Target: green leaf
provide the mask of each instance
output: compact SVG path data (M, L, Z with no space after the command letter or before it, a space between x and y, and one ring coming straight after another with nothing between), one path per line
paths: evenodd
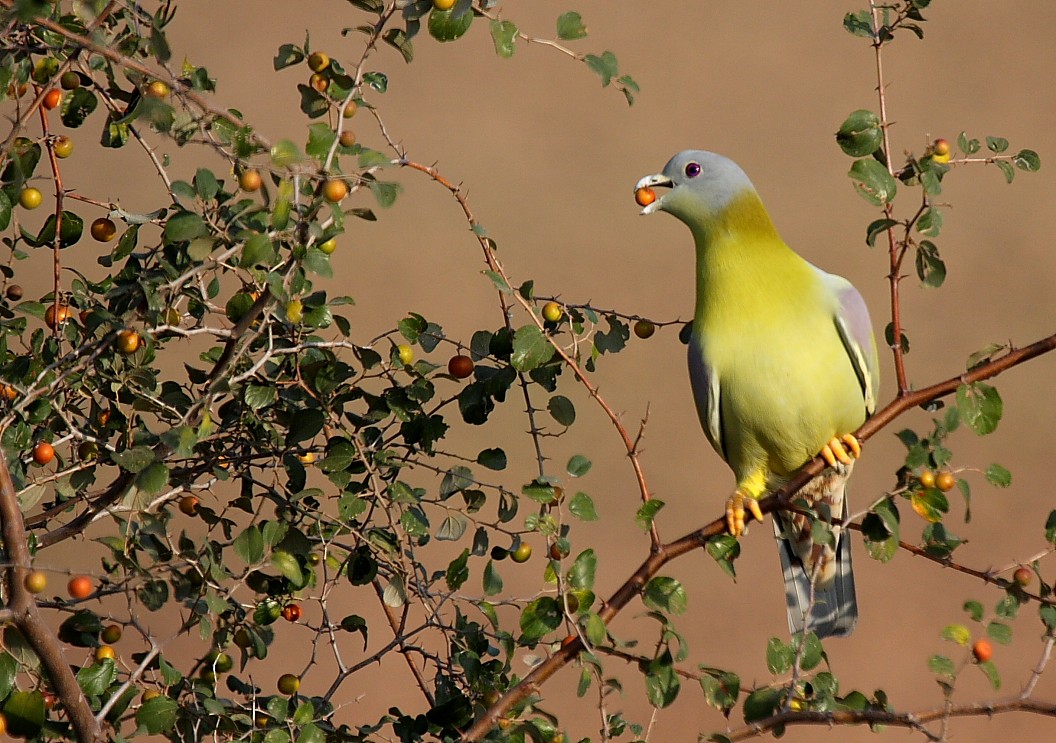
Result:
M1012 640L1012 628L1007 624L996 621L992 621L987 624L986 631L988 636L995 641L1003 645L1009 645Z
M301 49L292 44L283 44L279 48L273 60L273 68L276 71L304 62L305 56Z
M1013 167L1008 161L999 160L994 163L1002 172L1005 177L1007 183L1011 184L1013 182L1015 175L1015 171Z
M996 389L981 382L959 386L956 393L957 405L961 415L961 419L978 435L986 435L993 432L997 427L1002 415L1003 405L1000 395Z
M1023 149L1013 156L1012 161L1016 167L1028 172L1035 172L1040 169L1041 164L1039 155L1032 150L1027 149Z
M555 350L543 332L536 325L525 325L516 331L513 341L513 351L510 362L514 369L520 372L526 372L543 365L553 357Z
M251 268L262 264L266 267L272 265L277 259L277 254L271 238L266 234L257 233L247 239L243 248L239 265L244 268Z
M430 12L428 23L428 32L436 40L442 42L448 42L456 40L465 34L469 29L473 20L473 12L459 12L457 7L444 11L434 9Z
M740 679L735 673L701 666L700 669L702 673L699 679L707 703L711 706L724 711L732 709L738 703L740 688Z
M956 667L952 661L946 656L936 654L930 657L928 661L928 667L931 672L941 677L951 679L956 676Z
M83 220L73 212L63 211L62 215L61 232L59 244L62 249L68 248L80 240L83 233ZM34 247L51 246L55 244L57 220L54 214L50 214L46 219L38 234L32 238L26 235L28 243Z
M232 545L237 556L248 565L253 565L261 561L264 555L264 544L262 535L257 525L251 524L236 537Z
M509 58L513 56L515 49L515 40L518 29L516 25L509 21L492 20L490 23L490 29L496 53L500 58Z
M1009 143L1006 138L986 136L986 146L992 151L998 154L1005 152L1008 149Z
M592 500L585 492L577 492L570 501L569 506L569 511L578 519L584 521L594 521L599 518Z
M116 677L116 665L114 659L106 658L101 661L81 668L77 673L77 681L87 697L98 696L104 693Z
M653 520L658 512L665 506L665 501L654 498L641 505L636 513L635 520L639 527L644 531L649 531L652 526Z
M651 661L645 670L645 681L647 698L650 704L657 708L664 708L673 703L677 697L680 689L680 682L669 648Z
M723 534L709 539L705 550L729 576L736 578L734 562L740 553L740 544L737 539L727 534Z
M15 691L5 701L3 710L7 720L7 735L20 738L33 738L39 734L44 723L45 715L45 709L43 695L38 691ZM113 669L113 660L107 660L112 669Z
M0 699L5 699L14 687L15 678L18 671L18 665L13 656L9 652L5 652L0 655Z
M482 586L484 594L488 596L493 596L502 592L503 586L503 582L497 570L494 566L493 561L489 559L484 568L482 579Z
M297 558L292 554L284 550L275 549L271 555L271 564L278 572L296 586L302 586L305 582L305 578Z
M767 644L766 653L766 660L768 669L772 674L777 675L783 674L791 668L795 659L795 649L791 644L787 644L776 638L770 638Z
M468 526L468 520L462 514L455 512L447 516L442 523L436 534L436 539L443 541L456 541L462 537Z
M0 231L6 230L10 224L13 211L12 203L9 197L5 191L0 191Z
M875 247L875 242L878 237L899 224L896 220L883 218L876 220L870 223L867 228L866 244L870 247Z
M394 204L398 195L402 190L402 186L396 183L377 181L370 181L369 186L371 191L378 203L383 208L389 208Z
M853 164L848 174L854 183L854 187L863 198L875 206L881 206L893 200L897 192L897 185L895 179L891 176L886 167L876 160L870 158L857 160Z
M574 405L567 397L560 395L555 395L549 401L547 407L548 411L554 419L560 424L567 427L572 425L576 418L576 413Z
M169 697L162 695L143 702L136 711L135 716L136 723L149 735L159 735L172 731L175 727L179 709L177 702Z
M203 219L197 213L182 211L174 214L166 221L163 234L167 242L174 242L187 241L209 234L209 229Z
M958 146L965 154L970 155L977 153L981 148L981 142L977 139L969 139L965 132L962 131L958 138Z
M570 459L566 466L566 472L572 477L576 478L584 476L590 471L592 464L588 458L582 455L577 454Z
M489 448L481 451L476 458L477 463L489 469L496 471L500 471L505 469L507 465L507 454L500 448Z
M1000 677L996 667L992 661L987 661L978 663L977 666L988 680L992 688L996 690L1001 687Z
M937 237L941 230L943 221L942 213L936 208L930 206L921 215L917 222L916 227L919 232L930 237Z
M879 117L870 110L859 109L850 114L840 127L836 134L836 141L844 153L852 157L862 157L870 155L882 147L883 139L883 133Z
M985 477L989 483L997 487L1005 488L1010 486L1012 481L1012 475L1010 471L1000 464L994 463L988 467L985 473Z
M62 107L61 119L64 125L69 128L76 128L82 125L87 118L96 108L98 104L98 97L88 88L83 86L77 88L66 95Z
M963 609L969 616L972 620L977 622L981 621L984 612L984 608L980 602L973 600L964 601Z
M924 240L917 246L916 257L916 268L918 276L925 286L937 288L943 284L947 275L945 264L939 256L938 249L934 243Z
M550 596L545 596L534 600L526 606L520 617L519 626L526 642L532 643L540 639L560 626L563 618L563 613L559 602Z
M606 51L601 55L587 54L584 58L585 63L598 74L602 81L603 88L608 86L613 78L618 75L618 67L617 60L614 54L610 51Z
M607 628L604 622L598 614L591 612L586 615L583 625L584 633L589 641L594 645L599 645L605 643L608 638Z
M593 590L597 564L596 553L591 549L587 549L579 554L569 569L567 579L571 588L575 590Z
M136 487L143 493L148 496L155 496L161 493L167 486L169 482L169 471L167 466L160 462L154 462L140 472L138 474L135 481Z
M110 454L111 459L122 469L134 474L138 473L145 469L155 461L155 453L148 447L140 446L118 452L114 452Z
M587 29L583 22L580 14L574 11L570 11L563 14L557 19L556 26L557 37L563 40L575 40L587 37Z
M779 711L784 701L786 693L783 689L772 687L766 687L754 691L749 694L744 703L744 720L749 723L767 718Z
M850 13L846 13L843 20L843 25L846 31L855 36L867 38L873 38L874 35L870 13L866 10Z
M464 549L461 554L452 561L448 566L445 572L445 579L448 589L452 591L458 590L465 582L469 578L468 561L470 554L469 549Z
M940 634L943 639L957 644L963 647L967 647L971 642L972 638L972 634L970 630L967 626L960 624L952 624L944 627Z
M676 579L662 576L658 576L650 580L643 592L642 599L644 604L649 607L665 613L680 614L686 610L688 599L684 588Z

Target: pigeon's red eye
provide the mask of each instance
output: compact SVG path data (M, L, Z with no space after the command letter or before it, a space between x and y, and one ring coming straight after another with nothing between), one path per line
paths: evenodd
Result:
M684 171L686 175L691 178L697 177L701 172L701 167L698 163L694 162L689 162L685 167Z

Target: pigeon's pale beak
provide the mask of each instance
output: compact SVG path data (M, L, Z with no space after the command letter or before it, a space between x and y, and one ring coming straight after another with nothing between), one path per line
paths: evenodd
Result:
M637 193L640 189L647 188L651 189L657 187L670 188L674 185L671 180L662 174L656 174L642 177L637 183L634 190ZM662 196L653 201L642 208L641 213L642 215L653 213L661 208Z

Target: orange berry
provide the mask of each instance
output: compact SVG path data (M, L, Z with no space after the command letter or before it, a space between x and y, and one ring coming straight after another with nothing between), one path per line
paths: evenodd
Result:
M347 185L342 179L329 179L324 183L322 192L325 199L332 203L337 203L344 199L348 194L349 190Z
M62 91L56 88L53 88L46 93L42 101L42 105L45 109L50 110L54 109L61 103L62 97Z
M656 199L656 194L650 187L644 187L636 190L634 195L636 203L644 207L653 203Z
M113 647L104 644L97 647L94 654L95 661L100 662L105 659L110 659L112 660L116 658L116 653Z
M47 442L41 441L36 444L32 451L32 458L35 463L42 466L51 462L55 456L55 451L52 445Z
M956 484L956 477L951 472L945 471L937 474L935 485L941 491L946 492L952 489Z
M119 331L116 341L116 348L123 354L131 354L138 350L141 344L141 339L139 335L136 331L129 329Z
M178 506L180 511L186 515L192 517L197 515L200 501L196 496L190 495L186 495L179 500Z
M53 330L68 320L73 314L71 309L68 305L60 304L56 306L55 304L50 304L45 311L45 323L49 329Z
M83 600L92 594L94 590L94 586L92 581L88 576L79 575L71 578L68 583L67 590L71 597L78 600Z
M299 604L291 603L282 608L282 617L287 621L294 623L300 620L302 616L302 609Z
M111 240L116 236L117 228L114 222L107 217L100 217L93 221L90 228L90 233L94 239L100 242L107 242Z
M254 192L259 190L262 186L263 181L260 172L254 169L249 169L242 172L239 177L239 184L241 189L247 192Z
M976 660L981 663L989 661L992 658L993 652L992 646L989 640L984 638L976 641L972 647L972 653Z

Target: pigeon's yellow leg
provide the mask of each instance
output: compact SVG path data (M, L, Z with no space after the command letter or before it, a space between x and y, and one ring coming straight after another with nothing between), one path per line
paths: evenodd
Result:
M735 537L739 537L746 533L745 517L747 511L755 520L763 521L763 515L758 503L758 499L766 490L766 475L760 472L746 479L740 483L734 493L726 501L726 517L728 532Z
M836 467L840 464L845 465L851 464L853 460L859 458L861 454L861 443L851 434L846 434L840 437L831 439L822 449L820 453L830 467Z

